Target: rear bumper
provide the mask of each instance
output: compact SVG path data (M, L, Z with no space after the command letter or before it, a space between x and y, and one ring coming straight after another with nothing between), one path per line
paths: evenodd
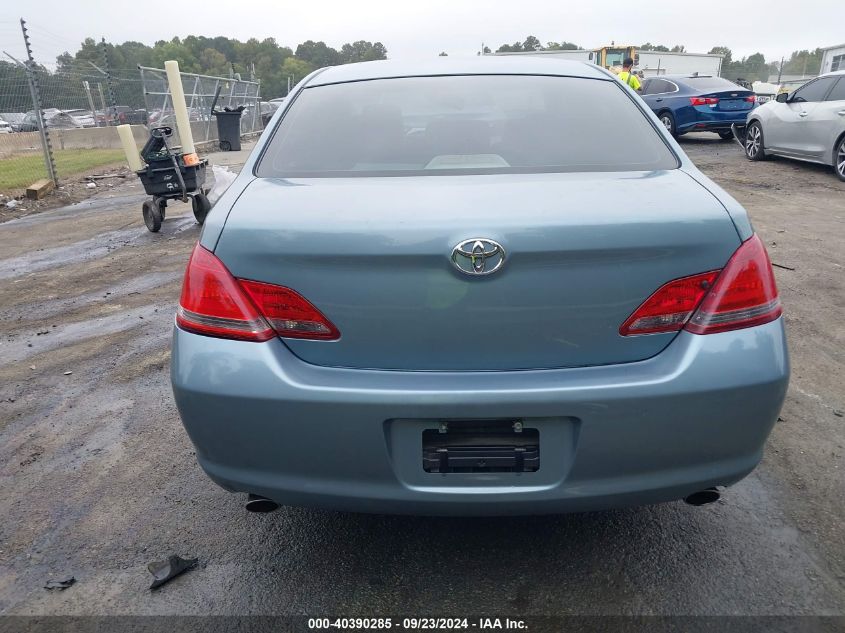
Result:
M715 112L705 106L695 107L691 106L683 109L683 113L677 117L676 128L679 132L708 131L729 131L733 124L745 126L748 115L753 109L731 112Z
M642 362L590 368L505 372L397 372L318 367L300 361L279 341L248 343L207 338L175 329L173 344L172 379L175 397L184 425L196 447L199 462L211 478L226 489L264 495L284 504L373 512L427 514L521 514L581 511L678 499L703 488L734 483L755 468L785 395L790 370L781 319L759 327L705 336L683 333L660 355ZM437 427L439 419L518 419L540 432L540 470L532 473L432 474L422 470L421 436L424 429Z

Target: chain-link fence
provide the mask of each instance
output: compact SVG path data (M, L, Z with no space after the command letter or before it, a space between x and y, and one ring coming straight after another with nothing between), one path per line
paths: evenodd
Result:
M75 59L52 70L24 57L20 60L9 56L9 61L0 60L0 196L20 197L31 184L45 178L59 184L74 180L105 167L126 163L114 125L131 124L139 147L147 140L149 127L175 124L172 101L164 70L151 68L110 68L105 56L95 62ZM236 78L214 77L183 73L182 80L195 142L217 141L217 126L211 110L216 95L218 109L244 107L240 122L242 136L263 130L264 120L260 98L260 83ZM26 49L29 54L29 40L25 37Z
M260 83L232 78L217 77L187 73L181 73L182 83L195 143L214 141L218 138L215 118L211 113L213 106L217 109L244 107L240 121L241 135L259 132L263 129L260 95ZM160 125L176 126L172 101L165 71L161 69L139 67L148 119L149 128ZM214 103L215 95L218 101Z
M123 123L145 124L147 119L144 107L142 84L137 71L118 71L113 74L107 74L96 69L63 69L52 71L39 66L3 62L0 66L0 187L0 193L10 196L19 196L27 186L42 178L68 179L103 166L122 162L124 158L116 132L109 127ZM45 127L49 140L49 152L45 151L45 142L40 129L36 106L39 101Z

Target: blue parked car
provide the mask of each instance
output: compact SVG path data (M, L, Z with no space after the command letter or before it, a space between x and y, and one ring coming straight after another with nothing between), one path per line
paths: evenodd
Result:
M789 366L780 301L766 250L740 204L698 171L648 108L609 72L593 65L540 57L482 57L463 60L379 61L321 69L304 79L273 118L241 172L211 211L188 264L174 330L171 369L175 399L202 468L226 490L250 493L247 510L268 511L285 504L374 512L434 514L520 514L576 511L681 499L700 506L755 469L786 393Z
M664 75L646 79L642 88L641 96L672 135L676 137L692 131L705 131L718 133L722 139L732 138L731 124L745 125L747 114L756 106L756 94L724 78L694 74L690 75Z

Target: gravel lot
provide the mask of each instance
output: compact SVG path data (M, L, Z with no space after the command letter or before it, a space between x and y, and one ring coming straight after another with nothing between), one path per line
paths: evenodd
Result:
M268 516L244 512L243 498L220 490L202 474L177 416L168 381L170 331L184 264L199 233L187 205L172 205L161 233L153 236L142 226L139 188L124 184L85 203L0 223L0 614L484 614L845 614L845 285L845 187L829 169L781 160L750 164L736 145L709 135L690 135L681 143L699 166L745 205L770 250L784 303L794 374L781 421L776 425L761 466L716 504L696 509L681 502L621 511L552 517L461 519L370 516L284 508ZM152 593L146 564L173 553L199 558L201 566ZM43 590L46 580L73 574L78 583L61 593Z

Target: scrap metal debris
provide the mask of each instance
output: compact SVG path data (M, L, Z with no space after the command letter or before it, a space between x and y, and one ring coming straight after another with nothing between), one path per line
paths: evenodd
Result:
M151 590L156 589L182 573L195 567L198 563L198 559L184 559L176 555L172 555L165 561L155 561L148 564L148 570L155 577L150 587Z
M71 576L61 580L49 580L44 586L45 589L50 590L58 590L60 591L68 588L73 585L76 581L75 577Z

